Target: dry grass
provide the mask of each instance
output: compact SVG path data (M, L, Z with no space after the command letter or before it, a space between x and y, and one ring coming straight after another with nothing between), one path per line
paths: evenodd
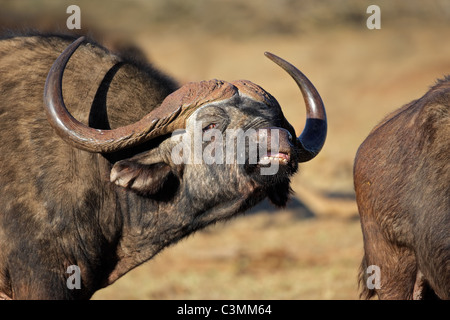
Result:
M374 125L387 114L403 104L420 97L435 80L450 72L449 7L445 1L432 1L426 5L419 1L398 2L378 1L382 11L382 29L371 31L365 27L366 7L371 3L363 1L325 1L316 6L316 1L194 1L134 1L129 2L112 1L108 8L96 6L93 1L79 1L83 16L92 21L107 39L123 39L137 43L158 67L183 82L217 78L227 80L244 78L259 84L274 95L283 107L287 117L300 132L305 120L301 97L293 81L262 55L264 51L271 51L299 67L316 85L327 107L329 130L326 146L317 158L301 166L301 172L294 177L292 185L297 197L306 205L307 210L294 201L290 209L275 213L261 212L240 217L227 223L210 227L165 250L154 259L135 269L111 286L98 292L93 299L357 299L357 273L362 253L362 237L353 196L352 165L356 150ZM33 1L34 6L22 11L24 2L6 1L7 9L0 14L7 23L8 17L26 16L29 21L39 21L48 27L53 25L47 12L54 12L63 26L66 17L65 10L49 1ZM48 8L43 18L35 12L44 12L43 8Z

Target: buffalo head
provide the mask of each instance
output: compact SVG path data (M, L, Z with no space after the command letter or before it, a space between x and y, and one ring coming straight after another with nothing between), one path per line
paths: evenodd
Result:
M258 85L243 80L232 82L213 80L187 84L171 94L156 108L136 123L110 130L102 130L89 127L74 119L66 109L62 95L62 79L65 66L71 56L84 39L80 38L66 48L55 62L49 73L45 87L44 99L48 120L60 137L76 148L95 153L115 153L157 140L158 144L131 157L114 162L110 176L111 182L145 196L155 196L164 191L165 196L176 193L182 179L190 183L181 184L188 188L190 195L209 205L209 196L226 198L226 188L233 187L236 191L246 193L256 190L264 190L258 198L267 196L277 205L285 206L289 192L289 177L297 171L298 163L308 161L316 156L324 144L327 128L324 105L317 91L308 79L296 68L284 60L270 53L266 53L267 57L283 68L297 83L304 97L307 117L305 128L297 138L294 129L284 116L276 99ZM206 152L216 160L206 166L204 161ZM238 143L244 143L245 156L240 158L239 149ZM265 152L250 146L253 141L257 146L264 142ZM180 139L185 141L180 154L174 153L174 148L180 147ZM261 170L275 165L275 169L264 174ZM240 141L238 135L243 132L245 136ZM180 155L184 161L175 160ZM223 151L233 150L232 155ZM185 150L195 150L188 154ZM198 154L200 148L200 162Z

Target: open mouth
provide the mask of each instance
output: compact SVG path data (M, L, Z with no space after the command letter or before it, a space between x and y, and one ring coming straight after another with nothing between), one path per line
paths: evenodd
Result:
M266 156L261 157L259 161L258 160L258 164L261 164L265 165L276 161L279 163L284 164L288 164L290 158L289 154L281 152L276 153L272 153L269 151Z

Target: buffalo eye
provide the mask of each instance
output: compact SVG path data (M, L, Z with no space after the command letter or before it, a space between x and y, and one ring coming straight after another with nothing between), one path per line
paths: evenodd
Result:
M203 132L205 132L211 129L216 128L217 124L216 126L216 123L212 123L202 129Z

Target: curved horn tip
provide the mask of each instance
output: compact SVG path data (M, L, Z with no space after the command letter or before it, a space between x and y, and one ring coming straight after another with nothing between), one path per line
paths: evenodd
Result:
M75 48L73 47L77 48L80 44L86 40L86 37L85 36L81 36L77 38L72 42L72 44L67 47L71 48ZM70 50L69 48L68 52Z
M299 162L305 162L315 157L323 147L326 138L327 130L327 123L325 107L319 93L309 79L293 65L285 60L269 52L264 52L264 55L282 68L294 79L303 95L305 103L307 115L307 121L301 135L297 139L304 154Z
M289 63L280 57L270 52L267 51L263 53L267 58L279 65Z

